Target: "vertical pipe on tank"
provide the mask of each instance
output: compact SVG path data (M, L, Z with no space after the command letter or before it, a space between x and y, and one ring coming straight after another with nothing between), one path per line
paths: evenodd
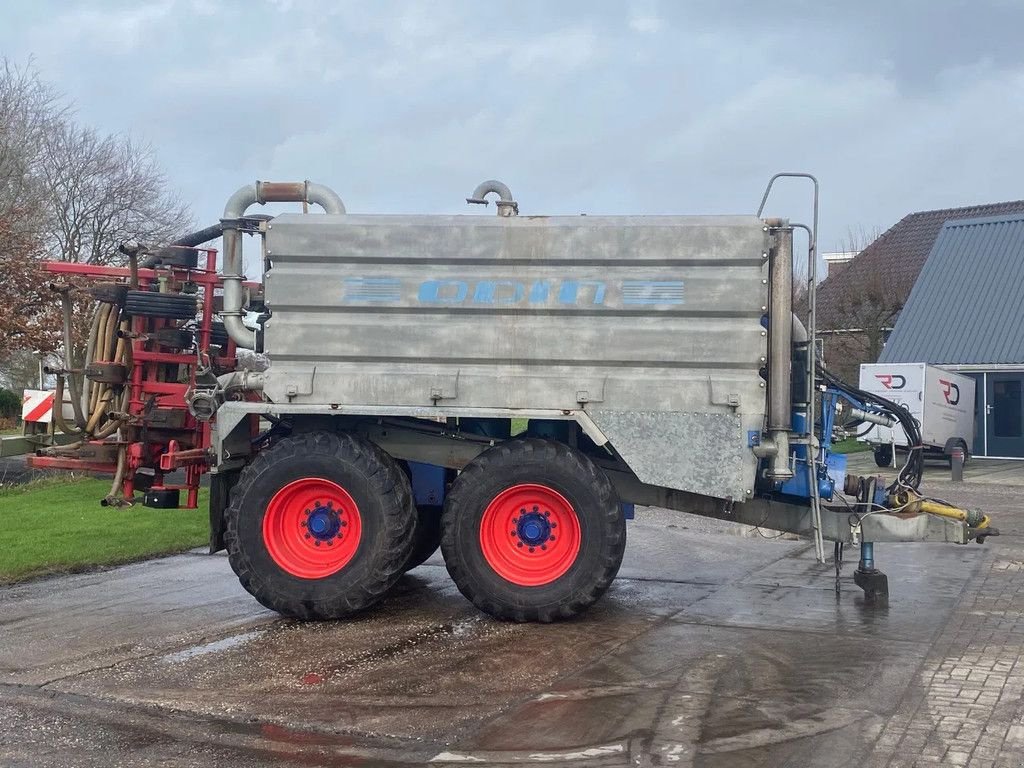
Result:
M306 202L319 204L328 214L343 214L347 212L341 199L331 188L312 182L257 182L242 187L231 196L226 205L220 225L223 231L223 255L222 276L224 291L222 318L230 338L240 347L251 349L255 348L255 332L245 327L243 320L244 290L243 286L244 274L242 259L240 225L239 220L251 205L272 202Z
M788 479L794 475L789 460L789 438L792 422L792 342L793 332L792 309L793 271L793 229L786 225L774 228L776 243L773 259L770 264L769 289L768 432L778 449L771 461L770 476L776 479Z
M222 274L224 290L223 309L220 313L229 336L240 347L251 349L255 348L255 332L245 327L242 321L243 313L243 274L239 231L235 224L226 224L223 228L223 255Z

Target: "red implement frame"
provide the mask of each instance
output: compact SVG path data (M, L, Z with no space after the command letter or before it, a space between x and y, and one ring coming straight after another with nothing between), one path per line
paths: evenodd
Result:
M150 337L161 328L176 326L177 321L135 316L131 318L131 339L132 365L129 383L128 423L122 430L123 441L117 444L126 446L127 466L121 489L125 500L135 500L136 474L141 469L152 470L152 490L183 490L186 495L184 508L197 508L200 477L207 470L211 425L198 420L189 413L185 399L186 392L194 386L198 359L222 369L234 369L236 364L236 344L230 339L218 359L209 358L215 292L223 284L216 270L216 249L197 249L206 266L193 269L170 267L155 269L138 269L139 289L147 290L160 278L170 278L172 284L194 283L197 287L201 310L196 329L196 351L184 352L163 351ZM45 262L44 267L48 272L91 279L126 279L131 276L128 268L60 262ZM116 464L63 456L39 456L28 458L32 467L116 473ZM163 475L179 469L184 469L184 483L168 486ZM166 381L167 366L176 366L189 373ZM91 442L110 445L113 440Z

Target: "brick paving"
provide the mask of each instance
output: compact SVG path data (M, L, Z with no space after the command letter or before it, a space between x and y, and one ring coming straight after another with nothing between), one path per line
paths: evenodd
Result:
M1024 537L1013 534L987 540L988 553L975 578L968 584L950 620L930 650L895 715L886 724L866 765L872 768L907 768L931 766L964 766L968 768L1024 768ZM1005 511L999 516L1016 531L1024 514Z

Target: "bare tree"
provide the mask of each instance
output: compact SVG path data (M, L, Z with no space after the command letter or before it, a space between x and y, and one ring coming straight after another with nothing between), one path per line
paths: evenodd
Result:
M18 67L6 59L0 59L0 218L7 222L8 230L20 236L42 226L45 217L40 205L41 190L38 183L37 173L45 140L52 130L66 119L67 111L54 90L40 80L32 66Z
M49 278L39 265L44 259L101 264L119 262L118 244L127 240L157 244L189 226L188 208L172 193L150 147L118 135L106 135L73 122L70 108L51 87L41 81L32 66L18 67L0 59L0 308L0 356L9 361L15 351L48 352L60 346L57 298L46 288ZM83 312L76 315L84 323L89 323ZM0 375L5 365L0 359Z
M60 314L52 293L47 288L47 276L41 268L42 248L32 233L15 230L10 218L0 218L0 321L0 358L20 350L37 351L51 351L57 348L60 334Z
M60 316L53 310L51 297L45 287L45 275L39 267L43 254L41 238L47 219L38 172L47 135L66 118L66 111L53 89L41 81L31 66L19 67L4 59L0 63L0 308L0 355L6 360L20 350L54 349L57 342L59 325L54 327L52 322ZM7 369L7 365L0 360L0 367Z
M105 264L122 260L116 247L129 239L149 243L164 242L191 223L188 208L168 190L166 178L156 162L151 146L137 144L125 137L101 135L93 129L65 124L46 135L40 172L49 222L45 241L51 257L64 261Z
M869 246L879 239L883 233L877 226L871 228L867 228L862 225L855 227L848 227L846 235L844 239L840 241L839 250L846 253L859 254Z
M20 350L4 355L0 353L0 387L10 389L19 392L24 389L34 389L39 387L40 378L46 379L42 374L41 366L49 363L48 357L44 354L39 354L24 350Z
M836 281L828 293L830 327L822 330L826 337L826 358L830 367L846 380L855 382L858 378L860 363L876 362L912 287L902 278L893 278L874 269L860 268L856 261L844 268L851 271ZM862 229L849 230L842 247L844 251L860 254L881 236L878 230L869 231Z

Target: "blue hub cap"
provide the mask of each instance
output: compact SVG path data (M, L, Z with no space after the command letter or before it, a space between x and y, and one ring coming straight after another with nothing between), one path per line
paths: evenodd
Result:
M339 514L332 507L324 506L317 506L308 515L306 523L307 528L312 537L321 541L330 541L337 536L342 526Z
M544 544L549 540L551 533L551 526L546 515L538 511L521 513L516 523L517 537L525 544L532 547Z

